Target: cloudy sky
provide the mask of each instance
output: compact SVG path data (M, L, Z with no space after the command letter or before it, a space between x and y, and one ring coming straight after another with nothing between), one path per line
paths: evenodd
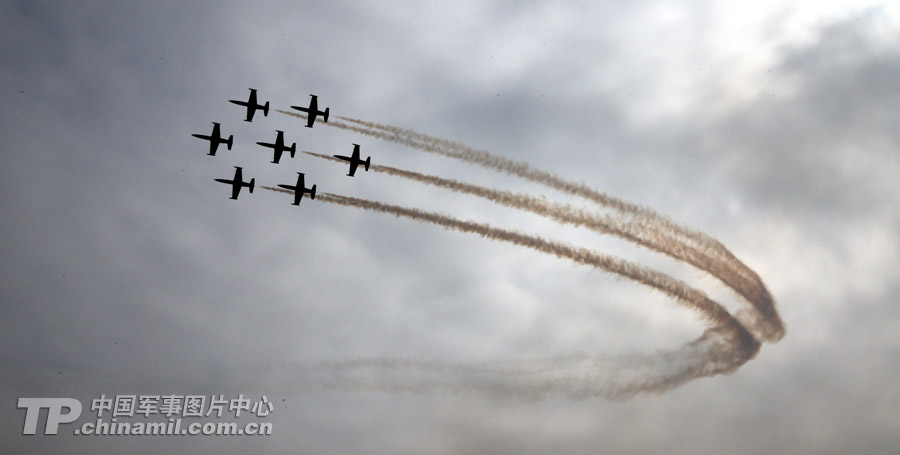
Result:
M4 2L0 8L0 77L5 97L0 119L0 309L0 438L7 452L269 453L886 453L900 451L900 259L900 9L885 2L647 2L572 2L234 2L198 3ZM573 197L490 170L321 124L312 129L274 110L306 103L311 92L336 115L389 124L468 144L649 207L716 238L760 275L775 298L788 332L732 374L695 379L668 391L618 400L558 393L529 397L466 386L473 379L457 372L448 380L460 389L392 392L344 386L323 389L314 383L345 371L320 371L310 380L311 365L373 358L445 365L489 365L573 356L637 355L675 349L703 334L703 321L665 296L608 273L518 247L405 219L309 200L292 207L289 196L266 191L260 186L293 182L299 170L319 190L430 210L611 253L689 282L734 310L741 304L710 276L642 248L474 198L368 171L348 179L344 166L300 154L277 165L256 141L271 141L278 129L302 151L348 153L356 142L374 162L577 204ZM18 397L74 397L86 404L103 394L239 395L272 400L273 436L153 437L74 437L70 423L56 436L21 436L25 411L15 407ZM211 158L193 133L208 134L212 121L234 136L234 148ZM273 110L249 124L229 99L245 98L252 86ZM214 178L230 178L235 165L257 188L234 201ZM408 383L421 371L378 368L361 372L369 381Z

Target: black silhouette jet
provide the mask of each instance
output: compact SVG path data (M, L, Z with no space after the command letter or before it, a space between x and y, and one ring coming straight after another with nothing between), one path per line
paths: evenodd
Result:
M251 92L248 101L229 100L229 102L246 107L246 117L244 121L251 122L257 109L262 109L264 117L265 115L266 117L269 109L269 102L267 102L263 105L257 104L257 90L250 88Z
M350 162L350 166L348 176L354 176L357 169L358 165L363 164L366 171L370 170L369 169L371 157L367 157L364 161L359 158L359 152L360 146L354 143L354 149L351 157L340 155L332 155L335 157Z
M299 205L301 199L302 199L303 194L309 193L311 199L315 199L316 187L315 183L311 188L305 188L304 173L298 172L298 177L296 185L279 184L278 186L282 188L294 191L294 198L293 205Z
M253 178L248 182L244 182L242 178L242 167L235 166L236 171L232 180L224 179L215 179L215 181L231 185L232 187L232 195L230 199L237 200L240 192L243 187L248 187L250 193L252 193L255 185L255 178Z
M220 124L216 122L211 122L214 125L212 133L208 136L197 134L192 134L192 136L210 141L210 147L208 155L215 156L219 144L226 144L228 150L232 150L233 140L233 135L229 135L228 139L224 139L220 134Z
M272 163L278 164L283 152L287 151L292 159L295 155L296 149L296 143L292 143L290 147L285 146L284 142L283 131L279 130L275 130L278 132L275 143L256 142L259 145L274 149L274 154Z
M307 127L312 128L316 118L319 114L323 116L323 121L327 123L329 114L329 109L327 106L324 111L318 111L317 95L311 95L311 99L308 107L295 106L291 106L291 108L307 113Z

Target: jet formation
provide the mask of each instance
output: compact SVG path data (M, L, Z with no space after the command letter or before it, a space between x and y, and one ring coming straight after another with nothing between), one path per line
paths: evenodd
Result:
M234 143L234 135L228 135L227 139L223 136L221 124L213 121L213 130L209 135L199 134L191 135L209 142L208 156L216 156L219 145L225 144L228 150L232 150ZM263 117L267 117L270 106L269 100L260 105L256 89L250 88L250 94L247 101L239 100L227 100L231 103L244 107L245 111L244 121L252 122L257 111L262 111ZM283 154L287 151L291 159L295 157L297 143L285 144L284 131L276 130L277 135L274 142L256 142L257 145L273 149L273 158L271 163L279 164ZM248 193L253 193L255 185L255 177L247 181L243 181L243 167L234 165L235 171L232 179L218 178L214 180L231 186L231 195L230 199L237 200L242 188L248 188ZM306 127L312 128L317 118L321 116L322 122L327 122L331 108L319 109L317 95L311 94L308 106L291 106L292 109L307 113L307 122ZM299 205L304 195L308 195L310 199L315 199L316 191L316 185L306 188L305 173L297 172L298 176L295 184L278 184L278 187L294 192L293 205ZM359 165L363 165L365 170L369 170L371 156L364 160L360 159L360 145L355 144L351 156L335 155L333 156L348 161L350 166L348 176L353 177Z

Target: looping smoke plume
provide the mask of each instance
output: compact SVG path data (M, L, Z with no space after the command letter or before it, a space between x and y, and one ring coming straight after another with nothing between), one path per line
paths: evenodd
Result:
M333 121L323 124L351 131L513 175L586 200L613 211L613 215L598 213L524 194L483 187L459 181L381 165L371 165L373 171L480 197L498 204L531 212L559 222L614 236L681 261L707 273L735 291L746 307L735 316L701 291L663 273L614 256L556 241L422 210L329 193L321 194L315 201L386 213L525 247L607 271L663 293L696 314L708 327L701 337L676 350L641 356L574 356L528 362L496 362L489 365L467 365L413 360L371 359L324 363L306 372L329 375L325 386L368 390L459 393L479 391L535 398L554 392L577 397L599 396L621 399L640 393L661 392L696 378L732 372L757 355L761 342L774 342L783 337L785 330L770 293L758 276L715 239L678 224L648 208L632 204L530 166L460 144L397 127L338 116L343 121ZM321 159L335 159L329 156L305 152ZM277 112L301 118L305 116L285 111ZM279 188L263 187L272 191L289 192Z

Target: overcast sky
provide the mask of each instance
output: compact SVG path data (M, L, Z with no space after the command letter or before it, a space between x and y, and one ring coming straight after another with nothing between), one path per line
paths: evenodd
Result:
M0 309L0 439L9 453L413 453L895 453L900 446L900 149L900 10L887 2L649 1L623 2L419 2L108 2L4 2L0 8L0 82L5 100L0 115ZM319 190L421 208L594 248L685 279L735 310L740 304L708 275L637 247L476 199L361 169L350 179L344 166L300 154L271 165L271 152L256 145L282 131L298 150L347 155L355 142L373 162L574 203L574 198L509 176L326 125L309 129L298 119L274 111L307 102L313 92L332 114L395 125L485 149L656 210L718 239L762 278L776 299L788 333L732 374L693 380L669 391L619 401L554 394L533 399L474 390L451 394L306 388L306 367L317 362L378 358L481 365L571 355L640 354L675 348L701 335L705 327L692 312L630 281L526 249L391 216L304 199L300 206L260 186L293 182L299 170ZM272 437L75 437L69 424L56 436L21 436L25 410L15 408L18 397L75 397L87 406L93 397L128 394L266 395L274 404ZM226 101L247 97L250 86L272 106L268 116L244 123L242 109ZM213 158L193 133L208 134L214 121L236 139ZM231 178L236 165L257 187L234 202L217 178ZM365 373L405 381L402 370Z

